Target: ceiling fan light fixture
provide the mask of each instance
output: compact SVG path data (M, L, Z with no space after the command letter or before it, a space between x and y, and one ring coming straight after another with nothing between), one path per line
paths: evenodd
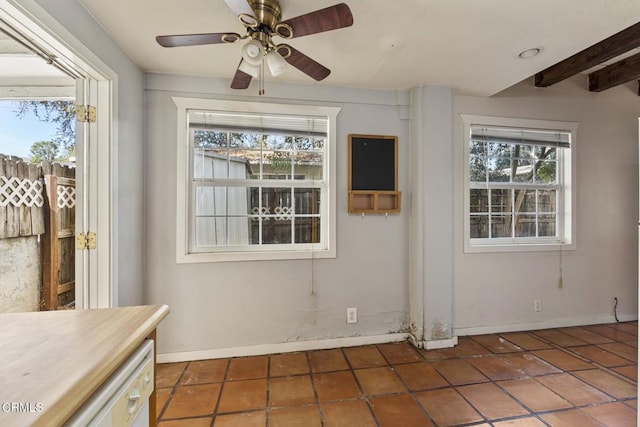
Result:
M243 60L240 64L238 68L241 71L253 77L254 78L258 78L260 73L260 65L255 65Z
M256 66L260 64L262 60L264 53L264 49L261 43L257 40L253 39L244 45L242 51L242 56L245 61L251 64Z
M266 60L270 71L273 76L277 76L281 74L286 70L288 65L286 61L275 49L266 54Z

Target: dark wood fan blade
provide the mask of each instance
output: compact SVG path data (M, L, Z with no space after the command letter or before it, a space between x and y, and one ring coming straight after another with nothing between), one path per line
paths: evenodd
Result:
M157 36L156 40L162 47L174 47L189 46L213 44L226 43L232 43L240 39L240 35L236 33L205 33L202 34L165 35Z
M293 33L293 38L347 27L353 25L353 16L348 6L344 3L340 3L332 6L292 18L281 22L277 28L277 32L284 37L289 37L286 26L292 27Z
M242 71L238 68L231 83L231 89L246 89L249 85L251 81L252 76ZM239 67L242 62L242 59L238 66Z
M318 81L322 80L330 74L330 70L322 65L289 45L282 44L277 47L278 52L282 55L289 64Z

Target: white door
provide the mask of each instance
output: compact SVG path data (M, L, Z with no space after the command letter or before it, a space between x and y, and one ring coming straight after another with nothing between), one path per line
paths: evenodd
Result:
M77 80L77 95L76 100L77 110L85 112L78 115L76 126L76 141L77 183L76 236L84 236L85 248L76 246L76 300L79 308L100 308L109 307L113 304L110 262L110 213L105 207L110 206L110 165L109 156L110 128L109 99L110 85L108 81L86 78Z
M41 52L47 52L49 59L76 79L76 104L96 106L96 122L76 122L76 159L77 163L76 180L76 233L96 233L96 249L84 250L76 249L76 309L107 307L112 306L115 299L113 295L112 250L112 194L111 190L112 102L114 96L113 83L116 75L77 39L67 33L65 29L33 1L11 0L0 0L0 18L22 35Z

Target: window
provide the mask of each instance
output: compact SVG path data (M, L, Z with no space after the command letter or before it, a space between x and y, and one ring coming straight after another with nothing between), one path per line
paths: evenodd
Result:
M542 250L573 246L572 191L572 159L574 142L577 125L573 123L512 119L463 115L465 134L465 247L466 252L506 250Z
M177 256L179 262L192 262L335 257L335 122L339 108L174 98L178 109L178 237Z

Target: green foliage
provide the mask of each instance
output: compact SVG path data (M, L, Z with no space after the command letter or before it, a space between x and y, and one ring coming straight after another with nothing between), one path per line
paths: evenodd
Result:
M52 141L47 141L56 145L58 150L63 149L66 153L66 157L73 155L75 151L75 124L76 110L74 101L20 101L17 113L18 118L22 118L30 112L42 122L55 123L57 127L56 133Z
M36 164L40 163L44 161L52 161L57 160L58 150L58 145L53 141L39 141L32 144L30 148L31 156L32 154L31 161L32 163Z

